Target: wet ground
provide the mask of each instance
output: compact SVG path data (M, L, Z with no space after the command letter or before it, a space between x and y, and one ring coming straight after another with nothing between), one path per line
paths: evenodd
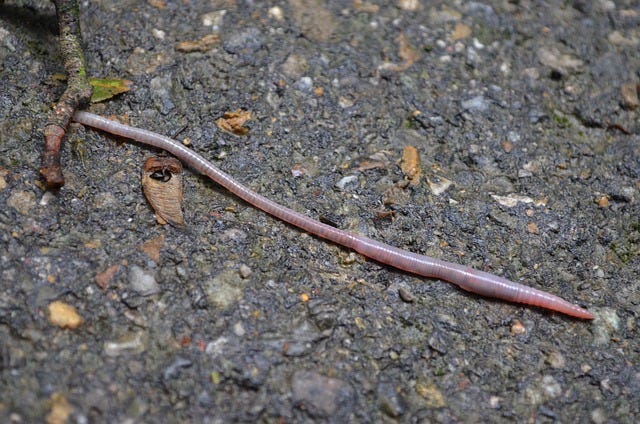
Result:
M90 75L130 79L135 89L89 109L179 139L260 193L308 215L400 247L493 272L561 296L594 312L593 323L467 294L446 283L396 271L305 234L262 213L193 173L185 173L184 229L158 225L140 187L140 171L145 158L158 152L75 125L62 149L67 184L58 192L44 192L38 174L45 115L65 87L55 75L64 72L56 46L54 9L47 3L6 0L0 8L0 421L5 422L402 422L632 422L640 412L640 128L637 87L640 77L640 10L634 1L515 2L339 1L291 0L287 2L203 1L184 2L107 0L82 4L82 25ZM252 112L245 137L222 132L214 122L226 112L239 109ZM407 145L418 149L421 174L409 182L398 163ZM191 52L176 43L198 41Z

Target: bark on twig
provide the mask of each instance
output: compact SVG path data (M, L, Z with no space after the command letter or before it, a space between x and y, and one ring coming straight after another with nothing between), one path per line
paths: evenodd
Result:
M59 44L67 76L67 88L50 114L48 118L44 133L45 137L45 145L40 172L48 188L60 188L64 183L60 160L60 147L71 117L76 109L86 104L91 99L92 89L87 78L84 54L81 45L81 38L79 18L79 5L77 0L54 0L56 8L60 36Z

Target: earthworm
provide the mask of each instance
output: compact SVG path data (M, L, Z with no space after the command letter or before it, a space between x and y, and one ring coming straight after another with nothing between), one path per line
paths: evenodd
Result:
M451 283L462 289L479 295L511 302L535 306L558 312L581 319L594 319L594 315L588 311L552 294L517 283L470 267L448 262L411 252L330 226L276 203L249 189L193 151L168 137L146 130L128 126L85 111L76 111L73 118L76 122L170 152L192 169L209 177L214 181L248 203L261 210L309 233L353 250L375 261L424 277L440 279Z

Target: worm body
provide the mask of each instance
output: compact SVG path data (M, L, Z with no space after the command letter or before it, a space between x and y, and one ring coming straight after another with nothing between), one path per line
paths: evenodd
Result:
M199 155L181 144L169 138L147 130L132 127L83 111L77 111L73 118L76 122L170 152L194 170L207 176L217 183L248 203L282 220L311 234L351 249L375 261L415 274L431 278L437 278L454 284L464 290L484 296L512 302L536 306L582 319L594 319L593 314L557 296L481 271L461 265L447 262L394 247L363 236L356 235L320 222L274 202L256 193L243 185Z

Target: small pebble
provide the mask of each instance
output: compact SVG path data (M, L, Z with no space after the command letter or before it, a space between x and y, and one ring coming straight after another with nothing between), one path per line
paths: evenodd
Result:
M96 209L108 209L120 205L120 203L112 193L106 192L102 192L96 194L93 201L93 207Z
M416 298L415 297L411 292L403 287L400 287L398 290L399 295L401 299L405 302L410 303L414 302Z
M595 424L603 424L607 422L607 415L602 408L597 408L591 411L591 421Z
M501 406L500 405L502 398L501 398L497 396L491 396L489 400L489 404L491 408L496 409L497 409Z
M592 329L593 335L593 343L597 346L602 346L610 343L615 334L620 330L620 319L615 309L611 308L603 308L598 313Z
M418 0L398 0L397 3L397 7L401 9L401 10L410 11L417 11L420 6L420 1Z
M103 290L106 290L109 286L115 275L119 269L119 265L116 264L109 267L105 270L97 274L95 278L96 285Z
M510 330L512 335L517 336L517 335L521 335L526 333L526 327L517 319L513 321L513 322Z
M154 28L151 31L153 36L158 39L160 40L164 40L166 35L165 31Z
M201 15L201 21L203 25L207 27L211 25L216 32L223 23L223 19L226 13L226 10L219 10L211 12Z
M293 86L300 91L305 92L307 93L312 91L313 86L313 79L307 76L304 76L294 83Z
M331 303L328 303L322 299L315 299L308 302L309 312L314 323L318 328L321 331L329 330L336 326L337 322L337 313L334 307Z
M523 203L527 204L535 202L533 199L527 196L518 195L513 193L506 196L492 195L490 196L501 205L511 208L515 207L519 203Z
M130 269L128 278L130 286L137 293L142 296L148 296L156 294L161 290L155 278L152 274L138 266L133 265Z
M241 264L239 268L239 272L240 276L244 279L248 278L252 273L252 269L248 266L245 264Z
M386 415L393 418L397 418L404 414L407 408L406 402L404 398L401 394L396 385L390 382L383 382L378 385L376 392L380 410Z
M221 234L221 241L226 243L230 241L237 242L241 242L245 240L248 236L246 232L240 229L236 228L232 228L225 231Z
M507 140L511 143L517 143L521 141L521 135L518 133L514 131L509 131L507 135Z
M358 177L354 175L350 175L342 178L337 182L335 184L336 187L341 190L345 190L345 187L348 185L356 184L358 180Z
M434 330L429 337L427 341L428 346L434 351L444 356L448 351L450 343L451 343L447 335L443 332L438 330Z
M530 123L535 124L539 123L549 118L548 114L541 110L539 109L533 108L532 107L527 114Z
M49 319L50 323L61 328L74 329L78 328L83 322L83 320L74 307L61 301L55 301L48 305Z
M225 348L229 341L227 337L220 337L215 340L208 343L205 349L205 353L209 355L214 356L223 355Z
M245 335L246 334L246 330L245 330L242 322L240 320L233 325L233 332L236 336L241 337Z
M626 186L624 187L615 187L615 191L612 193L612 197L617 200L629 203L634 203L636 196L636 189L631 186Z
M595 203L600 207L602 208L606 208L609 207L610 203L609 202L609 197L606 195L602 196L600 196L595 199Z
M544 47L537 50L537 55L540 62L547 67L561 75L566 75L570 73L574 73L579 71L583 68L584 62L573 55L561 53L556 47Z
M562 393L562 388L560 384L552 375L546 375L542 377L541 386L542 392L546 395L547 399L553 399L559 397Z
M331 417L332 421L339 422L347 418L352 409L355 405L355 392L348 382L335 378L330 378L311 371L298 371L293 375L291 392L294 404L303 409L313 418L327 418Z
M126 354L138 354L144 352L146 348L143 342L141 333L136 333L134 334L129 334L121 340L117 342L105 342L104 349L105 354L110 357L115 357Z
M234 270L228 269L222 271L203 283L203 288L209 302L217 308L222 309L226 309L237 302L242 298L244 293L243 288L245 284L244 279Z
M268 17L274 19L278 21L282 21L283 19L283 11L280 7L276 6L272 7L268 10Z
M229 54L245 54L254 53L261 49L264 43L264 37L261 31L256 27L239 27L237 31L230 31L224 39L223 47Z
M415 388L417 393L426 400L426 406L433 409L445 407L446 403L442 394L434 384L421 383L417 383Z
M552 351L548 353L546 361L553 368L559 369L564 368L566 364L566 360L564 356L560 352L556 351Z
M163 375L164 380L168 380L173 379L179 377L179 368L186 368L192 366L192 361L182 357L178 357L164 370Z
M636 109L640 104L639 94L640 88L640 84L632 83L626 83L621 85L621 90L622 104L624 108L631 110Z
M457 22L454 28L454 29L449 38L453 41L456 41L468 38L471 35L472 31L471 27L461 22Z
M480 95L462 102L461 105L463 110L471 112L486 112L489 108L489 103L484 96Z
M70 404L66 398L62 393L57 392L53 393L48 402L50 406L50 410L46 417L44 421L48 424L64 424L69 421L69 417L72 413L74 408ZM22 421L15 421L16 423Z
M620 31L616 30L612 32L607 36L608 41L612 44L624 47L637 47L640 43L640 38L632 36L625 37Z
M281 67L282 72L287 76L293 79L299 79L308 71L309 67L308 63L305 57L294 54L290 54L287 58Z
M46 191L42 197L39 203L40 206L45 206L49 205L49 203L56 200L57 198L55 194L51 191ZM0 175L0 191L4 188L2 184L4 180Z
M338 100L338 103L340 107L344 109L354 106L355 102L355 101L344 96L340 96Z
M358 260L358 255L353 252L349 252L345 255L340 254L340 263L343 265L350 265L354 263Z
M450 188L453 183L452 181L443 177L433 176L434 177L427 178L427 182L432 193L436 196L443 194L448 188Z

